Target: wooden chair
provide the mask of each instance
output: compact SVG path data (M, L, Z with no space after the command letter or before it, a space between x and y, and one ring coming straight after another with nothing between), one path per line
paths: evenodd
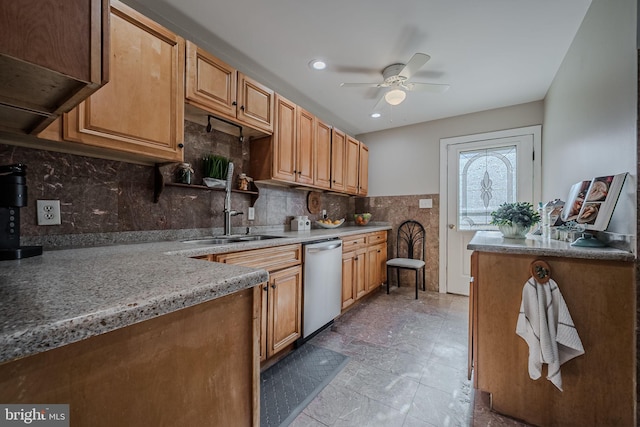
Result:
M397 284L400 288L400 269L415 270L416 299L418 299L418 292L419 280L418 273L422 269L422 287L424 292L426 290L425 257L425 229L420 223L414 220L406 220L398 227L396 246L396 258L390 259L386 262L387 270L387 294L389 294L389 285L390 269L395 267L397 275Z

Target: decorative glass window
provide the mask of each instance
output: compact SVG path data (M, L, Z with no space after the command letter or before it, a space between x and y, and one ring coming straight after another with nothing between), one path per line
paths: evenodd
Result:
M458 229L463 230L495 229L497 227L489 225L491 221L491 212L497 209L501 203L516 201L517 195L516 169L517 165L516 157L518 148L514 145L502 147L459 152L459 190Z

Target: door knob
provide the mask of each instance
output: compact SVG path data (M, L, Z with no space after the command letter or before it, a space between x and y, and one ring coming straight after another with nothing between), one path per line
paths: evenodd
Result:
M454 230L456 228L455 224L449 224L448 227L449 229Z

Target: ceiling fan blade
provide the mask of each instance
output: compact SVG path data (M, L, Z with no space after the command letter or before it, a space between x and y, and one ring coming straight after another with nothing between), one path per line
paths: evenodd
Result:
M429 55L422 53L417 53L413 55L413 56L401 71L400 70L399 76L402 76L408 79L426 63L430 59Z
M386 87L389 86L385 83L342 83L341 82L340 87Z
M406 83L402 85L407 91L420 91L436 93L442 93L447 91L450 87L450 85L446 84L417 83Z
M378 113L382 111L386 108L388 104L386 102L384 96L384 94L382 94L374 106L372 111L374 112L378 112Z

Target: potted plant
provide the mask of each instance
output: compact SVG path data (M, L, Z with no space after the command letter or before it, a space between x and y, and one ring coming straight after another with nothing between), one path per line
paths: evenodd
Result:
M532 226L540 221L540 214L534 209L532 204L528 202L514 202L501 204L497 210L491 213L492 219L491 224L497 225L505 238L519 238L523 239Z
M229 164L229 159L222 156L211 154L203 158L203 162L204 176L203 180L206 186L217 188L225 188Z

